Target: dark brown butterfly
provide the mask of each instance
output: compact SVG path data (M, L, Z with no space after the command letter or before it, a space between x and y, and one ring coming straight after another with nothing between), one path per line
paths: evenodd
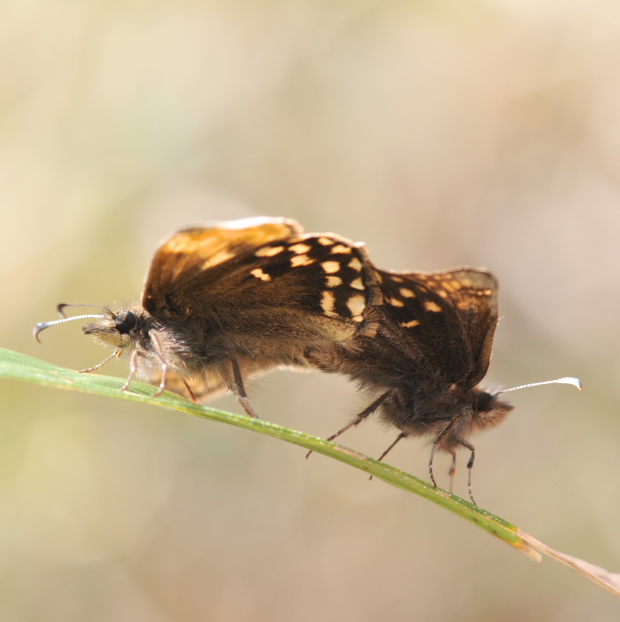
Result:
M378 319L378 328L374 337L358 336L359 349L348 353L336 369L320 359L314 361L316 366L327 371L346 373L355 379L374 396L374 402L329 440L332 440L377 410L384 421L398 428L402 432L381 458L400 440L408 436L426 436L434 439L429 466L431 478L435 484L432 468L435 450L449 452L453 459L450 474L454 475L457 448L463 446L472 452L467 469L472 470L475 448L467 439L470 434L499 424L513 408L497 395L491 394L478 386L489 366L493 336L498 321L497 298L498 282L489 272L468 268L457 268L446 271L430 273L376 271L384 303L375 309Z
M131 372L122 390L127 389L135 375L157 382L159 395L166 388L201 399L210 397L228 387L233 392L250 416L257 416L246 394L244 379L280 366L309 367L310 359L317 352L334 363L342 354L358 347L355 340L361 335L373 335L377 325L370 310L381 298L363 247L333 234L304 235L302 228L292 220L269 218L253 218L185 229L176 233L162 244L155 253L140 302L125 309L103 308L103 314L78 316L36 325L35 336L49 326L71 320L92 317L98 320L83 327L83 331L102 343L116 347L115 352L98 365L82 371L94 371L116 356L131 354ZM62 315L68 305L58 305Z

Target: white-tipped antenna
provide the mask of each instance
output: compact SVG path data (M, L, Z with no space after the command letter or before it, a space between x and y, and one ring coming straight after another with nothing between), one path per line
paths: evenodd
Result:
M107 315L99 314L85 314L87 315L82 315L64 318L57 320L46 322L42 322L37 324L34 329L33 334L36 340L40 343L40 340L38 336L41 331L51 326L56 325L75 320L83 319L88 318L105 318Z
M575 377L566 377L558 379L549 381L538 382L522 385L508 389L503 390L498 392L498 394L536 386L558 383L559 384L569 384L576 387L580 390L582 389L582 384L581 380Z

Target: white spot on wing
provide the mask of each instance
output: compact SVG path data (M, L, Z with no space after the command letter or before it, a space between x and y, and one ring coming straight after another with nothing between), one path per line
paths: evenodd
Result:
M424 305L427 311L436 312L441 312L441 308L438 304L433 301L425 301Z
M352 252L351 248L341 244L337 245L335 245L331 250L331 252L335 253L339 253L344 254L342 253L348 254Z
M251 274L255 277L262 280L263 281L268 282L272 280L272 277L268 274L264 273L262 269L258 268L251 271Z
M297 254L304 254L311 250L311 246L310 246L306 244L300 243L289 247L289 250Z
M346 304L352 315L353 316L361 316L361 315L365 309L366 305L365 297L361 294L357 294L350 297Z
M333 291L325 290L322 295L321 306L325 314L329 316L339 316L334 311L336 299Z
M361 263L357 257L355 257L349 262L348 266L353 269L358 271L362 269L362 265Z
M327 261L322 263L323 270L327 273L334 273L339 271L340 269L340 265L338 262L334 261Z
M311 258L306 255L299 255L291 258L291 266L294 267L312 265L310 264L315 263L316 259Z
M255 252L255 256L260 257L270 257L274 256L278 254L284 250L284 246L277 246L273 247L267 246L259 249Z

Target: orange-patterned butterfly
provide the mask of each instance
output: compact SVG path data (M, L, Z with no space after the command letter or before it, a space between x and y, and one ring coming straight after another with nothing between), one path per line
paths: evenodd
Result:
M136 375L158 384L157 396L167 388L203 400L229 387L250 416L257 417L245 390L245 379L276 367L308 367L331 373L342 373L356 380L372 400L369 406L330 439L330 441L378 410L382 419L401 431L395 442L408 436L428 436L433 440L429 471L434 484L433 459L436 449L452 454L451 481L454 474L457 448L464 447L471 451L468 464L470 483L475 449L468 439L469 435L500 423L513 408L499 394L486 391L479 385L487 372L498 315L497 300L498 283L493 275L484 270L463 267L435 273L383 271L374 267L363 246L333 234L305 234L297 222L280 218L252 218L181 230L165 241L155 253L140 302L125 309L101 308L102 313L83 315L37 324L34 337L47 327L76 319L95 318L82 331L116 350L100 364L82 371L94 371L116 356L130 354L130 374L122 390L127 389ZM68 305L58 305L62 315ZM574 378L560 381L578 384Z

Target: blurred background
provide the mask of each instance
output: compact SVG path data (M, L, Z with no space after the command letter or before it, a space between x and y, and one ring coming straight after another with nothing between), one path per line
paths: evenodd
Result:
M209 220L265 215L295 217L309 231L332 231L365 244L381 268L435 270L463 264L491 268L500 280L501 318L488 380L504 387L569 375L582 377L584 392L557 385L513 393L514 412L501 427L478 437L474 485L478 502L556 549L620 572L618 525L620 306L620 6L612 2L484 0L434 2L189 0L139 1L8 0L0 6L0 265L3 287L1 345L72 368L91 367L107 354L83 336L78 323L46 331L39 346L31 336L35 322L54 319L57 302L111 303L137 300L157 242L176 228ZM0 382L0 619L18 622L133 622L374 620L617 620L618 600L549 559L538 565L444 510L331 460L261 436L161 409L4 381ZM354 386L341 377L276 371L249 386L254 405L265 419L325 437L365 406ZM377 457L396 435L373 420L342 438L344 444ZM390 462L426 479L429 445L413 440L399 444ZM447 487L449 459L436 461L440 484ZM467 495L463 454L455 492ZM127 362L108 365L106 373L127 377ZM212 405L241 412L228 395Z

